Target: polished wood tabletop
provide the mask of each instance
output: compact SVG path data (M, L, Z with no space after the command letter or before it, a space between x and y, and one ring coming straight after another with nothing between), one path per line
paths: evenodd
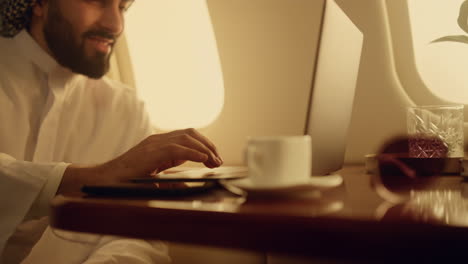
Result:
M285 195L236 195L221 188L216 188L205 193L178 197L92 197L81 194L66 196L57 196L52 202L51 225L57 229L172 241L220 247L235 248L311 256L397 260L404 256L432 258L461 255L468 243L468 190L461 176L436 176L427 178L401 188L378 175L367 173L363 165L347 166L337 173L343 177L343 184L337 187L324 190L311 189Z

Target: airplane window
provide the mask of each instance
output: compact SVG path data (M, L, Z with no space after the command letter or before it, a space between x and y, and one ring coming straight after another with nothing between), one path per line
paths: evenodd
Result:
M468 103L468 0L409 0L407 1L415 63L418 71L422 80L429 90L437 96L447 101L461 103Z
M126 13L126 33L137 90L141 98L144 99L154 125L161 130L170 130L191 127L200 128L209 125L220 115L224 102L224 83L215 38L205 0L180 1L152 0L150 1L136 1Z

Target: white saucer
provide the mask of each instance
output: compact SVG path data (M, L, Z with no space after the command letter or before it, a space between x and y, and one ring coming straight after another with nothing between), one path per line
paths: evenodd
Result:
M341 175L337 174L331 174L333 175L320 176L316 176L312 177L305 182L297 183L293 183L286 185L282 184L281 186L255 186L252 182L250 178L245 178L234 180L223 180L221 183L236 187L245 191L250 194L274 194L291 193L308 191L317 190L324 190L334 188L339 186L343 184L343 179Z

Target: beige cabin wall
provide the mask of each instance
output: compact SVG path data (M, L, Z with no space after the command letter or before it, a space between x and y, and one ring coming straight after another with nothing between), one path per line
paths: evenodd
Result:
M212 125L200 131L216 143L227 165L240 165L243 161L242 154L247 136L266 135L298 135L304 132L309 93L316 54L324 5L324 0L235 0L207 0L213 24L219 51L225 84L225 103L221 115Z
M385 142L396 136L406 134L406 109L411 103L404 88L400 83L394 67L392 49L386 16L385 1L381 0L355 0L351 1L343 0L337 0L337 2L364 34L363 50L354 106L349 134L346 156L346 163L364 163L364 155L377 152Z

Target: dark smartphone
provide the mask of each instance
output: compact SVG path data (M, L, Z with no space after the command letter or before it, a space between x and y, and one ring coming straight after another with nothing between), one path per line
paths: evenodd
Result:
M109 185L84 185L81 189L82 192L92 196L121 197L146 197L179 196L193 195L203 193L213 189L219 185L215 182L206 182L194 184L186 184L183 182L179 182L176 184L168 184L164 186L159 186L155 184L151 183L135 184L129 183Z
M244 178L246 177L246 175L242 175L220 174L216 174L216 175L201 177L150 177L136 178L130 179L131 184L132 183L153 183L174 182L216 182L220 180L228 180Z

